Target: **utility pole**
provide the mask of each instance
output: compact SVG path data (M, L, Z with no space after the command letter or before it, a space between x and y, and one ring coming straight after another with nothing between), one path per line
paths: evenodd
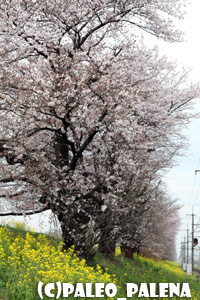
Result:
M184 235L184 263L186 263L186 237Z
M187 225L187 230L184 230L187 232L186 239L186 243L185 241L186 247L186 261L185 259L187 265L189 262L189 234L188 223Z
M192 214L186 214L192 216L192 239L191 254L192 258L191 256L192 270L193 273L194 265L194 218L195 214L193 212L193 206L192 209Z
M194 252L194 244L193 246L194 238L194 230L193 233L193 237L192 242L193 250ZM196 176L199 171L200 173L200 170L195 170L195 174ZM192 208L192 215L193 213L193 206ZM192 270L193 272L193 268L192 266ZM194 221L192 222L194 223ZM194 226L194 224L192 225ZM193 255L193 254L192 253L192 255Z
M185 264L186 262L186 238L185 237L181 238L184 240L181 242L181 250L182 264Z
M187 265L189 262L189 233L188 224L187 227Z
M185 251L184 242L181 242L181 266L184 267L185 259Z
M192 273L194 270L194 218L193 207L192 210Z
M194 265L194 214L192 211L192 271L193 273Z

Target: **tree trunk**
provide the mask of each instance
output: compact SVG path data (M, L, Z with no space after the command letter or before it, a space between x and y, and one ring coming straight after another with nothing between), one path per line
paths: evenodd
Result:
M80 223L78 219L78 214L76 214L76 217L74 214L74 218L70 218L70 222L67 216L62 216L61 226L63 243L62 251L67 250L71 247L73 246L74 247L74 251L77 252L80 257L85 259L87 260L93 257L94 255L93 244L89 242L87 238L88 230L88 223L85 223L85 227L81 229L81 225L83 225L83 223ZM61 215L60 218L61 220Z
M112 242L108 240L106 240L106 241L99 244L99 246L98 250L101 254L102 253L110 255L115 255L115 242L114 244L112 240Z

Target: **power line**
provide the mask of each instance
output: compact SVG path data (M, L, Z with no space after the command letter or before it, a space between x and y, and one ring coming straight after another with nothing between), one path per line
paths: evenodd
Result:
M197 201L198 197L200 193L200 183L198 187L198 188L195 199L193 205L195 205ZM195 171L195 178L198 173L199 172L200 172L199 168L198 170L197 168Z
M199 169L200 163L200 157L199 155L198 162L196 168L193 182L192 191L189 204L189 210L194 203L192 203L193 201L193 197L196 181L196 176L199 171L200 171ZM197 192L196 197L194 202L196 203L197 198L200 191L200 186L199 184L199 188Z

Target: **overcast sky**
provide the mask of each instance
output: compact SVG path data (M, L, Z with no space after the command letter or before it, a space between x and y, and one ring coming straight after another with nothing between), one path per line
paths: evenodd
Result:
M200 168L200 118L192 120L192 121L188 128L184 130L185 135L188 140L189 146L185 154L187 155L177 160L178 165L170 170L166 176L166 182L170 193L174 198L178 199L178 203L183 206L181 210L182 225L180 233L177 239L178 241L178 249L180 244L181 239L186 233L185 229L189 226L191 230L191 216L185 216L192 213L192 206L194 206L195 218L195 223L198 224L200 217L200 172L195 175L195 170ZM191 0L187 10L187 16L184 21L178 22L177 23L185 33L186 42L172 44L160 43L161 51L168 55L170 59L174 59L178 61L179 64L187 68L192 68L189 77L192 82L200 82L200 36L199 32L200 24L200 20L199 16L200 10L200 0ZM196 103L194 106L195 111L200 113L200 99L197 99ZM195 235L200 235L197 231L198 227L196 230Z
M195 175L195 170L199 168L200 170L200 118L192 119L187 129L184 129L183 133L184 133L186 140L189 145L184 154L186 155L176 160L176 166L171 169L165 176L165 181L167 185L168 191L173 199L177 199L177 203L182 206L180 212L182 224L177 239L177 249L179 250L182 237L186 234L187 223L190 230L191 228L191 216L185 216L192 213L192 206L194 206L194 212L196 213L195 220L196 224L200 218L200 172ZM187 0L186 14L184 20L176 20L175 26L184 32L184 41L177 43L168 43L160 40L148 34L143 34L146 45L152 47L157 44L160 50L160 53L166 55L170 61L176 61L178 67L190 70L189 75L189 82L200 82L200 35L199 31L200 25L200 20L199 16L200 12L200 0ZM200 99L196 99L194 106L194 111L199 113L200 116Z

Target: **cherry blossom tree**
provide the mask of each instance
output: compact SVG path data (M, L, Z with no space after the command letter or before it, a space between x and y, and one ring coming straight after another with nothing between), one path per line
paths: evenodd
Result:
M127 207L140 216L144 213L149 202L148 194L153 186L158 182L161 170L170 167L173 159L178 153L182 144L180 129L188 120L187 109L193 99L199 95L199 88L195 86L187 86L185 82L186 76L177 72L174 64L159 56L157 49L146 49L142 42L138 42L134 33L135 27L170 42L179 40L180 33L174 29L172 21L174 17L182 17L180 10L183 1L146 0L142 1L69 1L57 0L51 1L13 0L0 3L0 38L2 46L0 50L0 95L1 105L0 114L1 192L2 206L5 211L5 203L9 200L8 211L1 214L31 214L50 209L60 221L65 249L74 244L81 255L86 257L94 244L99 243L105 251L106 237L113 236L113 241L117 241L117 234L124 231L120 228ZM141 207L136 213L135 205ZM124 234L124 245L128 243ZM119 220L116 216L123 216Z
M177 205L175 201L171 200L169 196L166 192L164 194L164 188L157 190L152 200L154 203L146 213L146 215L143 219L143 225L142 236L141 240L140 245L151 249L152 253L156 253L159 252L163 258L171 260L176 260L176 236L178 232L180 224L180 217L179 212L180 206Z

